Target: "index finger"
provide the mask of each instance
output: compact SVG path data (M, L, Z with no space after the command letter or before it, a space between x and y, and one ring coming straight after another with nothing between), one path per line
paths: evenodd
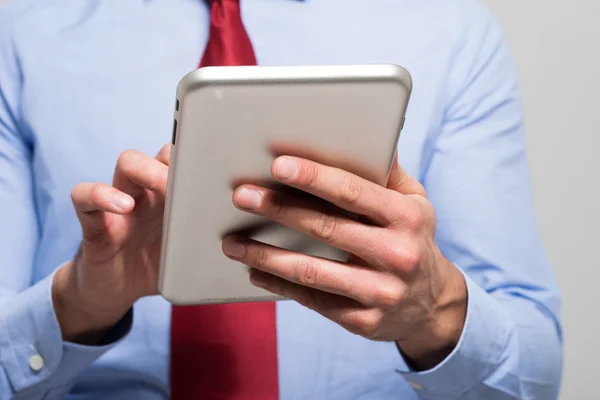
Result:
M387 189L373 182L338 168L331 167L308 160L289 156L282 156L275 160L272 167L272 173L274 177L283 183L319 197L341 208L366 217L379 225L387 225L393 222L393 208L397 207L402 195L392 190Z
M145 189L156 193L163 197L166 195L166 190L168 170L168 166L159 160L138 151L128 150L119 157L115 170L113 180L113 186L135 198L142 194Z

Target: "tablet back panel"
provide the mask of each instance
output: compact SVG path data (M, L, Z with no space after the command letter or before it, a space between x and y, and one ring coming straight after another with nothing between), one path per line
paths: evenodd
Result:
M271 300L276 297L249 284L247 267L229 259L222 253L221 242L224 236L231 233L240 233L273 245L305 253L343 261L347 255L291 230L236 209L231 201L234 188L243 182L271 186L275 183L270 174L271 164L276 157L284 154L305 157L325 164L342 168L379 184L385 185L400 133L412 86L410 75L405 69L391 65L357 66L273 67L211 67L199 69L185 76L178 86L174 136L169 172L159 283L161 294L175 304L191 304Z

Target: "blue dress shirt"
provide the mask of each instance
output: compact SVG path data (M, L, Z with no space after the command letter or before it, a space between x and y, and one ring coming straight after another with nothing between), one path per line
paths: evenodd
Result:
M422 372L411 371L393 343L372 342L351 333L291 301L277 304L280 399L408 399L556 399L560 379L562 358L558 290L537 231L530 191L520 94L512 60L500 29L488 11L473 0L244 0L243 17L261 65L395 63L406 67L414 77L414 91L399 149L400 163L424 184L438 216L437 242L445 255L465 272L468 294L468 313L461 340L451 355L434 369ZM153 155L170 139L175 89L180 77L196 67L207 40L209 11L202 0L10 0L0 7L0 399L166 399L169 393L169 333L170 305L160 297L145 298L134 304L133 319L125 319L112 339L97 347L63 342L50 297L53 272L74 255L82 234L69 196L73 186L82 181L110 182L118 154L131 147Z

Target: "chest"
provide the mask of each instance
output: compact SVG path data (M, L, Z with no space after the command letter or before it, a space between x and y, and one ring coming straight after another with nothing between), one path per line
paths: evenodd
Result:
M85 13L61 14L62 20L53 31L30 35L20 54L24 77L22 111L24 132L34 146L33 166L39 219L43 234L41 249L57 249L51 241L61 238L63 253L47 259L50 266L70 256L78 240L79 229L73 212L69 194L73 186L82 181L110 182L118 155L126 149L136 149L154 155L171 137L175 91L178 81L188 72L197 67L208 38L208 12L202 2L169 2L155 1L143 6L130 4L120 6L102 1ZM340 2L280 2L286 6L273 7L269 1L246 2L242 14L260 65L278 65L394 63L406 67L413 75L414 89L399 147L399 156L404 169L419 178L443 117L443 91L447 58L442 46L435 44L440 32L424 35L422 26L414 21L423 20L425 12L416 8L391 6L397 3L378 0L387 7L368 7L353 1L340 8ZM416 34L422 36L417 47L412 39ZM27 29L42 29L33 25Z

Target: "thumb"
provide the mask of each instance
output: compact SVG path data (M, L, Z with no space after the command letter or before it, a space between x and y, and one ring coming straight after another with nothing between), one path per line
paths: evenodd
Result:
M415 179L408 175L408 174L399 163L396 150L392 164L392 166L388 180L387 188L401 193L407 195L416 195L427 196L424 187Z
M159 152L156 157L157 160L168 166L170 161L171 143L167 143L169 144L164 145Z

